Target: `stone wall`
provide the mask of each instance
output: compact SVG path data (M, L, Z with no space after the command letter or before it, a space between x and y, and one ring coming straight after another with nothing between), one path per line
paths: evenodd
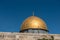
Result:
M10 32L0 32L0 40L60 40L60 34L46 34L34 33L18 33L12 32L14 33Z

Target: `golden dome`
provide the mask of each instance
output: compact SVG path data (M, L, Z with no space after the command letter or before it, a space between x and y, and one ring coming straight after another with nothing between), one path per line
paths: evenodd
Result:
M40 29L47 30L47 27L44 21L41 19L35 16L30 16L32 17L29 17L25 20L21 26L21 32L22 30L31 29Z

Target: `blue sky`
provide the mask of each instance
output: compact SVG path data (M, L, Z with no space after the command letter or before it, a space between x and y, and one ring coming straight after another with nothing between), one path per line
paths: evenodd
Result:
M32 13L34 10L35 16L37 16L41 18L46 22L49 32L49 33L56 34L60 34L60 0L0 0L0 32L19 32L20 31L20 27L22 23L27 17L32 16Z

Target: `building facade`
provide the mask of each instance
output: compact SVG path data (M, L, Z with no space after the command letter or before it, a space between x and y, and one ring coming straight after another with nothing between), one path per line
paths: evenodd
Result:
M14 33L8 32L0 32L0 40L60 40L60 34L46 34L34 33L20 33L12 32Z
M22 24L21 27L20 32L15 33L17 32L0 32L0 40L60 40L60 34L48 34L48 30L49 31L45 22L40 18L33 15L33 16L28 17Z

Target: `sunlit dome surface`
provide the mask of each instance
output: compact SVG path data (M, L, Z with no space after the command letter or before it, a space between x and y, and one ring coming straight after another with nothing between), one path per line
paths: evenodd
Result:
M45 23L42 19L35 16L31 16L29 17L22 23L21 27L21 31L28 29L38 29L47 30L47 27Z

